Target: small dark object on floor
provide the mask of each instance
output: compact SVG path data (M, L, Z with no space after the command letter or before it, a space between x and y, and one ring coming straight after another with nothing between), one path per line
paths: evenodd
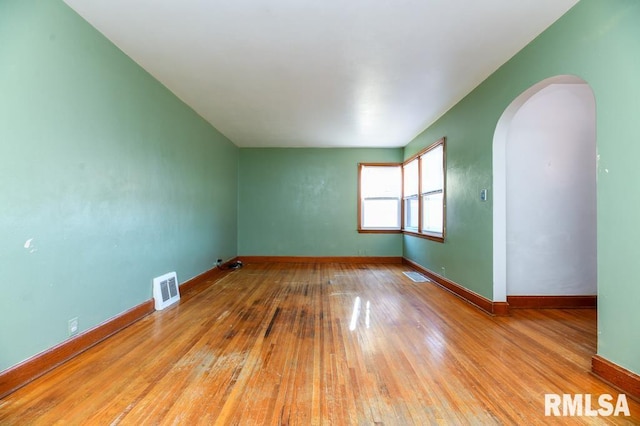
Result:
M243 263L239 260L234 262L233 262L228 265L228 269L239 269L243 267Z
M222 260L220 258L217 263L217 268L223 270L232 270L239 269L243 267L243 263L239 260L226 264L222 264Z

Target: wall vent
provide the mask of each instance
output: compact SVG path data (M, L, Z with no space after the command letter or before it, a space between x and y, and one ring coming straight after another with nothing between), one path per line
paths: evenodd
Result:
M153 279L153 295L155 302L155 310L161 310L179 301L180 297L176 272L171 272Z
M430 280L418 272L410 271L412 272L403 272L404 276L405 275L413 281L416 282L429 282Z

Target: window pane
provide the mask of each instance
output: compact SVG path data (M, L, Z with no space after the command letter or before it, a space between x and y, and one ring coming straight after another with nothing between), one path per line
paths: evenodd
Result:
M404 221L405 229L412 229L417 230L418 226L419 216L419 209L418 197L414 198L404 199L405 205L405 216Z
M362 211L362 228L399 228L400 225L399 220L399 199L385 200L375 199L373 200L363 200Z
M443 163L443 146L439 145L426 153L421 157L422 165L422 188L421 190L423 194L431 191L443 189L444 176Z
M361 194L362 198L386 197L401 198L401 170L400 166L363 166L361 172Z
M416 159L408 163L404 167L404 196L406 197L418 194L418 184L419 180L418 159Z
M424 195L422 207L423 207L422 228L423 232L428 232L443 233L443 192L428 195Z

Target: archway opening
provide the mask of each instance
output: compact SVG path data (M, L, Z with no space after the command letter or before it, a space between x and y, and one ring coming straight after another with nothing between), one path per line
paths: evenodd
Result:
M494 262L494 302L505 302L510 295L545 296L596 294L597 289L596 258L596 165L595 104L592 90L585 81L575 76L563 75L544 80L525 91L512 102L500 118L494 135L493 150L493 192L494 221L493 240Z

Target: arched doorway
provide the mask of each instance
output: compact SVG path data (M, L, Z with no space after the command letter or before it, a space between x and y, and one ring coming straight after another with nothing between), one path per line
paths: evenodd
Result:
M549 78L531 87L515 99L502 115L496 128L493 145L493 202L494 302L506 301L508 295L584 295L596 293L596 173L595 104L592 90L585 81L575 76L566 75Z

